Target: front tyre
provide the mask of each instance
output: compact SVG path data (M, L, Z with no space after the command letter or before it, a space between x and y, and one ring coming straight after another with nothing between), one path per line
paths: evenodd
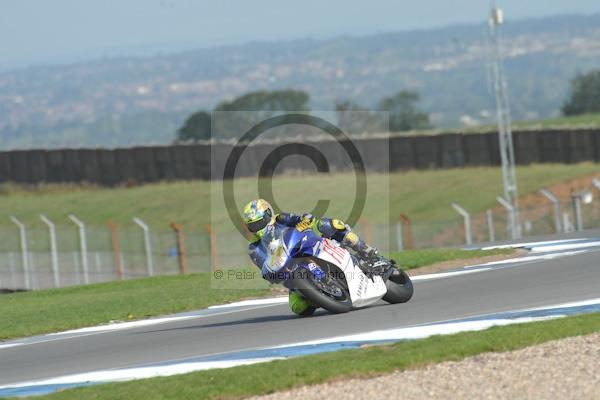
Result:
M387 292L383 299L385 301L392 304L404 303L410 300L413 294L413 284L408 274L400 269L396 269L386 282Z
M331 277L329 272L325 278L318 279L309 271L303 269L296 272L294 278L294 286L299 293L312 303L327 310L332 313L346 313L353 309L352 303L348 289L345 283Z

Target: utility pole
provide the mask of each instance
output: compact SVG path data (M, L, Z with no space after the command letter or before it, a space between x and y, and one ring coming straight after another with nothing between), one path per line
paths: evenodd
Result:
M499 28L503 21L503 11L492 2L491 11L489 20L490 34L490 48L492 56L492 65L494 82L493 86L496 100L500 155L501 155L504 195L505 200L512 206L515 212L511 213L512 217L510 223L512 226L512 230L519 238L521 234L518 209L518 194L515 164L515 160L511 124L509 101L507 89L507 85L500 46L500 35Z

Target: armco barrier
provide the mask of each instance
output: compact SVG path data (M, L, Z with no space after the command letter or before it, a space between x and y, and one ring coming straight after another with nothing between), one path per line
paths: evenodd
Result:
M0 152L0 182L10 182L30 184L43 183L69 183L86 182L109 186L127 183L143 183L174 180L221 179L226 158L234 145L221 143L216 145L201 144L138 147L117 149L82 149L24 150ZM374 171L388 170L387 158L379 155L389 150L389 169L396 171L416 169L447 168L500 165L498 138L495 133L454 133L435 135L401 136L353 139L363 156L367 169ZM581 129L568 131L562 130L519 131L514 133L515 154L517 163L523 165L534 163L574 163L586 161L600 162L600 129ZM260 143L248 147L239 162L235 176L256 176L262 168L263 172L280 171L279 164L290 169L315 171L316 167L310 159L304 156L286 157L276 150L280 145L275 143ZM349 166L347 156L338 144L331 140L318 143L288 144L291 149L312 147L318 149L326 157L330 171L339 171ZM271 165L261 165L270 153Z

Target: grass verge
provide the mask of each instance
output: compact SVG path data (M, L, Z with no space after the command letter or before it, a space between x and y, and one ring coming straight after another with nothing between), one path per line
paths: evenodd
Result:
M508 255L513 254L516 250L510 249L476 250L446 249L425 249L423 250L409 250L401 252L392 253L391 258L395 259L403 269L408 270L447 261L460 260L465 260L483 257L499 255Z
M552 119L532 121L518 121L514 124L516 129L525 128L578 128L585 127L587 128L600 126L600 112L595 114L588 114L573 116L565 116Z
M525 120L513 121L512 126L514 131L526 129L556 129L571 130L595 128L600 127L600 112L580 115L570 116L562 116L555 118L540 120ZM497 125L483 125L479 126L444 129L424 130L418 130L409 132L414 135L431 134L454 133L493 133L497 132Z
M203 308L211 305L229 302L249 297L261 297L270 293L270 289L256 290L223 290L211 288L211 280L208 272L183 276L165 276L47 290L0 295L0 340L5 339L66 330L105 323L115 320L139 319L152 316Z
M15 228L7 217L16 214L29 228L47 232L47 227L39 220L39 214L44 214L63 229L74 230L68 215L74 214L91 227L105 228L107 219L111 219L123 229L138 229L130 219L134 216L140 217L154 230L168 231L171 221L183 224L186 230L204 232L204 225L212 221L221 233L230 228L229 217L219 201L211 204L211 185L208 181L149 184L130 188L104 188L89 186L61 185L41 185L27 188L22 186L0 185L0 196L3 206L0 212L0 226L12 237ZM475 214L497 206L496 195L502 192L502 179L498 167L439 170L427 170L371 176L369 182L369 196L362 216L373 223L389 222L390 214L394 219L403 212L416 221L451 221L459 218L450 205L454 201ZM273 180L273 190L278 201L287 211L304 212L313 207L315 199L331 199L328 216L344 218L352 207L354 197L347 195L354 190L355 174L336 173L301 176L276 176ZM599 167L591 162L571 165L548 164L517 167L520 194L536 192L542 187L551 186L569 179L596 173ZM255 178L235 180L236 200L239 206L257 196ZM213 193L221 193L220 182L213 182ZM389 208L381 206L389 198Z
M260 282L244 282L250 287L254 288L262 286L266 289L220 289L215 285L211 285L211 277L209 272L184 276L166 276L48 290L0 295L0 340L66 330L105 323L115 320L139 319L153 316L197 309L251 297L262 297L271 293L258 274L254 274ZM416 250L392 254L406 270L444 261L510 253L510 250L473 251L439 249L441 250Z
M124 383L107 384L68 390L45 397L53 400L82 399L107 399L120 398L149 400L154 399L235 399L253 395L265 394L300 386L320 383L334 379L376 376L398 370L411 369L438 362L459 360L485 352L498 352L509 351L566 337L584 335L600 331L600 313L591 314L533 323L490 328L484 331L463 333L447 336L436 336L422 340L400 342L393 345L372 347L311 356L301 358L226 369L204 371L169 377L148 379Z

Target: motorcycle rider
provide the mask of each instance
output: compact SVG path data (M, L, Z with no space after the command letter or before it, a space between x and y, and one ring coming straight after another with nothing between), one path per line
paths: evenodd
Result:
M268 251L260 240L268 230L274 228L277 223L289 227L294 227L302 231L311 229L325 238L336 240L344 246L355 251L361 259L369 260L378 255L377 249L368 245L346 224L339 219L317 218L308 213L301 215L290 213L283 213L275 215L272 206L264 199L257 199L249 202L243 209L243 220L247 228L253 235L249 248L249 255L253 262L261 269L263 278L273 283L278 281L275 273L269 269L266 263ZM317 308L297 292L290 289L289 296L289 307L296 314L304 316L312 315ZM385 271L367 271L379 275Z

